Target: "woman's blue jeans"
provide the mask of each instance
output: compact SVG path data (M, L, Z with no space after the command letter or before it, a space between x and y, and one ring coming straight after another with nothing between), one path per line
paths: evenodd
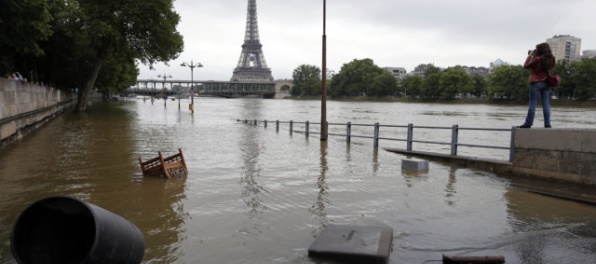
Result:
M544 118L544 123L545 127L550 126L550 103L551 87L548 87L545 81L541 82L537 82L531 84L529 92L529 107L526 119L524 125L531 126L533 125L535 113L537 105L538 99L540 97L542 101L542 105Z

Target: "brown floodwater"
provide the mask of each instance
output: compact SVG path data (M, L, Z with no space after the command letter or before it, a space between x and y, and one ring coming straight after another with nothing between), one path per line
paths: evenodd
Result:
M596 207L528 192L518 186L515 179L483 171L431 161L429 172L415 173L400 170L404 156L384 151L383 147L406 147L404 142L381 141L379 148L373 147L372 139L353 138L349 145L342 136L331 136L327 142L321 142L317 134L289 133L287 124L283 124L277 132L274 124L254 126L235 121L245 119L319 122L320 102L314 101L198 98L195 102L195 115L190 115L186 99L178 111L178 101L168 101L165 109L161 100L152 103L139 99L108 104L96 103L84 114L66 113L17 143L0 150L0 263L14 263L10 249L10 234L17 218L24 209L39 199L57 195L74 196L122 216L139 227L145 238L145 263L333 263L308 258L307 249L326 224L386 225L393 228L393 242L390 263L440 263L441 255L503 255L508 263L596 263ZM525 115L526 106L506 106L349 102L328 102L328 122L368 124L443 126L506 128L521 124ZM138 163L138 158L148 159L156 156L158 150L169 156L183 149L190 174L184 180L143 179ZM595 128L596 113L592 110L568 108L553 110L553 127ZM494 145L509 145L509 134L465 132L461 141L483 142L489 138ZM477 156L507 159L508 151L462 149L461 153ZM431 139L450 136L425 130L421 136ZM354 128L353 133L372 135L372 127ZM343 127L330 127L331 133L342 133ZM438 152L450 150L434 146ZM537 111L537 124L542 121ZM416 145L421 149L434 147Z

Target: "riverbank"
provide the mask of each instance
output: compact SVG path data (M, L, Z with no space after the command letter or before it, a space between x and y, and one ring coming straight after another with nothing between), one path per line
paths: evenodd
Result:
M486 99L478 99L474 98L466 99L440 100L433 101L399 97L383 97L379 98L371 97L356 97L334 98L327 97L329 101L350 102L389 102L412 103L446 104L481 104L501 106L520 106L527 105L527 103L521 103L510 100L506 100L490 101ZM589 108L596 108L596 100L579 101L566 99L551 99L551 106L558 107L566 107ZM283 99L302 100L321 100L321 98L316 96L308 96L296 97L286 97Z

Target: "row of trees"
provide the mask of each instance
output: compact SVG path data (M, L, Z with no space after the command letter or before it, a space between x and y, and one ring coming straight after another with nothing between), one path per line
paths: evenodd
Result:
M65 89L79 88L79 98L76 111L84 111L90 94L95 88L107 94L112 90L119 90L134 85L138 72L137 62L151 65L156 62L173 60L183 50L183 38L175 29L181 17L173 10L173 0L146 0L142 1L122 0L8 0L3 2L0 14L0 72L5 73L18 71L31 82L37 82Z
M373 97L404 96L432 101L439 100L449 100L460 97L488 98L490 100L514 100L520 102L528 102L528 70L519 65L505 65L493 68L488 76L470 75L462 67L458 66L443 69L430 65L425 71L423 75L409 75L399 80L395 79L390 73L375 65L371 59L353 60L354 61L343 65L339 73L333 76L328 83L328 94L333 97L345 97L364 96ZM569 62L565 60L558 61L553 72L558 73L562 78L562 85L555 89L555 94L562 98L585 100L596 96L596 59L585 59L581 61ZM293 76L295 86L290 93L295 96L318 96L321 92L321 70L315 65L301 65L294 70Z

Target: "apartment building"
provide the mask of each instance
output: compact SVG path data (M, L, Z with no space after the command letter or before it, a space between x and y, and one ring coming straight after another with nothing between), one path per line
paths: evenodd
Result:
M581 39L579 38L568 35L556 35L546 41L550 46L554 56L555 56L556 60L562 60L575 61L581 59L580 53L581 49Z
M383 67L383 69L387 71L393 75L396 79L400 79L406 76L406 69L402 67Z

